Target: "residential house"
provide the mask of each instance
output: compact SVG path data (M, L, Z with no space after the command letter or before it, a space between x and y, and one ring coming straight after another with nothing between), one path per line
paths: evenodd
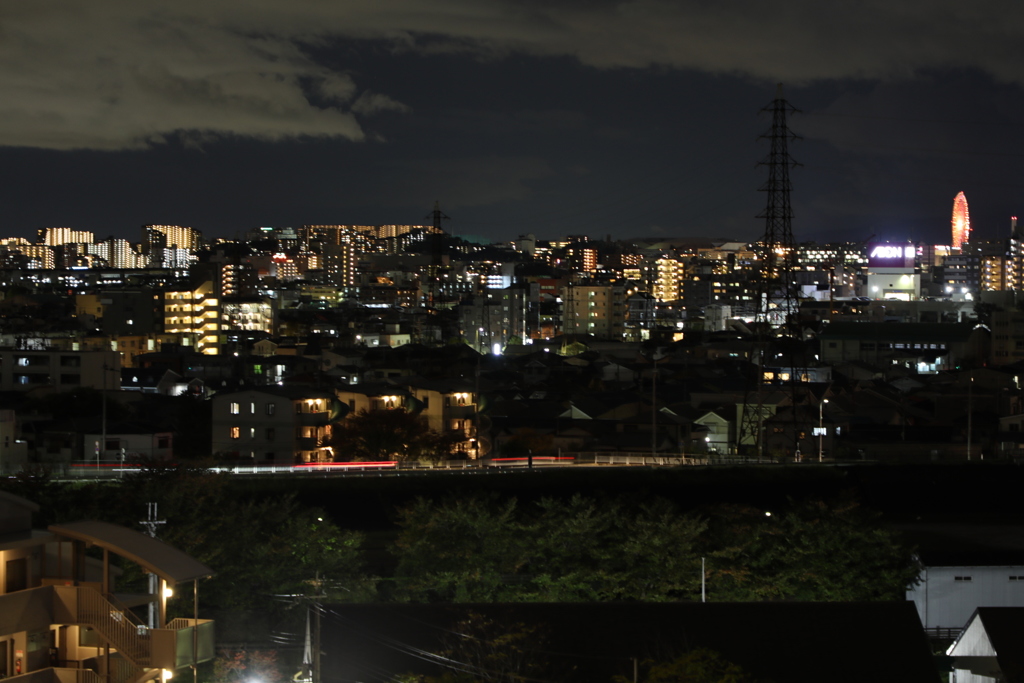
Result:
M957 683L1024 683L1024 649L1020 646L1024 637L1024 607L980 607L973 613L959 636L945 653L952 658L952 675L949 681Z

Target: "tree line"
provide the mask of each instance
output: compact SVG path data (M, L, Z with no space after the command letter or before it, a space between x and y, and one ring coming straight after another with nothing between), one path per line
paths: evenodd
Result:
M49 523L92 517L138 529L147 502L159 503L160 537L211 567L216 575L202 583L203 604L210 608L275 613L291 605L281 597L310 593L312 579L322 578L327 600L428 602L700 600L702 588L712 601L800 600L807 601L900 600L919 572L911 549L850 495L833 500L792 500L776 511L724 503L686 512L664 497L583 494L526 501L491 493L416 499L395 509L393 531L375 534L369 547L366 535L330 519L323 510L303 504L293 493L267 497L238 485L228 476L186 466L149 469L117 483L59 484L38 476L8 480L3 487L40 503Z

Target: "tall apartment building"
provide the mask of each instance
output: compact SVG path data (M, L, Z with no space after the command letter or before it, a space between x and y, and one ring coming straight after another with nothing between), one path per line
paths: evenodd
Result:
M360 251L371 251L373 246L373 240L378 237L376 229L372 226L342 225L304 225L299 232L300 241L305 248L322 253L322 247L326 245L349 245Z
M220 300L216 297L213 281L207 281L194 290L165 291L163 297L164 305L163 320L164 332L183 336L191 341L198 352L208 355L217 355L220 351L220 327L221 315Z
M95 242L94 233L90 231L77 230L67 227L50 227L41 229L37 231L37 243L49 246L60 246L71 243L85 243L90 244Z
M674 255L666 255L656 259L652 293L656 300L661 302L678 300L682 298L682 283L685 273L685 264Z
M50 270L56 268L56 255L53 247L45 245L21 245L9 248L11 252L19 252L27 261L27 268L35 270Z
M143 229L143 238L142 242L143 252L149 259L149 265L153 267L174 268L186 268L195 261L194 252L200 248L202 242L201 235L199 231L189 227L166 225L145 225Z
M598 253L597 249L588 244L589 238L585 236L569 236L569 243L565 249L565 261L567 266L571 269L577 272L584 272L592 274L597 270Z
M325 273L325 283L337 287L350 287L356 285L356 275L358 263L359 252L355 246L350 244L325 244L321 256L323 269Z
M586 284L570 284L562 289L562 331L566 334L589 334L599 338L621 340L625 332L626 306L626 286L621 284L590 285Z
M143 268L146 263L145 258L125 239L111 237L96 245L99 249L97 251L98 255L105 259L108 268L125 269Z

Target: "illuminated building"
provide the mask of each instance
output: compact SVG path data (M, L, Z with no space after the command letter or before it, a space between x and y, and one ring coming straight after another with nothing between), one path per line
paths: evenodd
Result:
M867 296L873 299L898 299L906 301L921 298L921 275L916 270L917 249L910 244L874 242L867 244L868 255Z
M666 256L656 259L656 274L652 293L657 301L674 301L681 298L680 282L683 277L685 268L683 263L675 258Z
M222 302L222 319L227 328L234 330L259 331L269 333L273 333L273 312L271 304L268 300L258 299L260 300L226 300Z
M94 234L90 231L75 230L67 227L52 227L39 229L37 242L49 246L60 246L71 243L85 243L90 244L95 241Z
M108 267L113 268L127 268L131 269L144 267L145 261L143 257L137 253L130 243L126 240L112 237L106 240L99 245L102 249L101 255L106 259Z
M208 280L195 290L175 291L164 292L164 333L183 335L191 341L198 352L208 355L218 355L220 350L219 346L220 310L219 301L214 294L214 283Z
M563 316L562 331L566 334L589 334L599 338L622 340L625 330L625 308L626 288L622 285L580 285L570 284L562 289Z
M264 387L257 390L215 394L211 400L212 424L212 449L214 453L229 454L261 464L289 464L333 461L332 450L327 444L331 434L332 405L335 395L313 389L285 387Z
M201 233L193 228L167 225L145 225L143 229L143 253L149 257L149 265L154 267L175 268L186 268L196 260L193 254L201 245Z
M300 231L300 237L304 247L323 254L323 249L328 245L347 245L359 251L373 251L373 240L376 236L374 226L336 225L304 225Z
M11 251L17 250L28 259L28 268L48 270L55 268L56 264L56 257L53 247L42 245L27 245L25 246L19 246Z
M951 226L952 232L952 247L955 249L961 248L965 243L969 242L970 224L969 214L967 201L963 192L961 192L955 197L953 206Z
M336 287L346 287L355 285L355 279L359 253L353 245L347 244L324 244L322 258L323 269L326 274L326 283Z

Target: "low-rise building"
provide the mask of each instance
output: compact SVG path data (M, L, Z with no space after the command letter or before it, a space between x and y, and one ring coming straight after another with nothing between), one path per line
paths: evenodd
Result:
M50 526L46 531L32 529L32 515L40 510L35 503L0 491L0 642L0 678L23 677L27 680L125 683L170 679L175 672L214 658L213 621L199 619L193 607L191 618L168 619L168 598L175 586L195 582L212 574L206 566L163 542L127 528L97 521L79 522ZM134 596L138 605L154 604L152 623L147 623L123 606L123 596L115 597L116 556L158 577L153 594ZM102 560L86 555L87 546L103 550Z
M259 389L217 394L212 399L212 450L215 456L270 465L287 465L314 462L328 462L332 460L330 448L327 444L331 434L331 422L337 415L334 394L301 387L265 387Z

